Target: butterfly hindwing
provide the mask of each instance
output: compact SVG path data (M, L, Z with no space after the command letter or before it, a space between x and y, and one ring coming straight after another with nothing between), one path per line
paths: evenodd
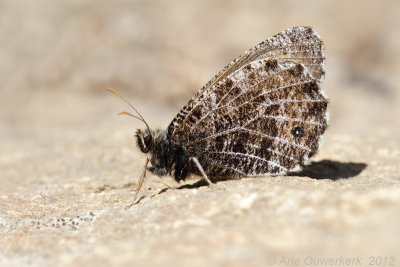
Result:
M290 62L279 63L275 60L262 60L255 61L232 74L219 83L204 100L201 105L197 105L191 114L192 118L188 118L185 130L189 138L186 144L187 149L198 153L199 160L210 177L217 176L282 174L296 170L303 165L306 160L316 152L321 137L327 126L326 110L327 101L320 91L318 84L301 64ZM235 94L230 93L235 90Z
M326 108L327 102L319 87L319 82L323 77L324 65L323 45L315 31L308 27L298 27L282 32L254 47L228 65L194 96L191 100L178 114L167 129L169 139L185 148L196 156L208 175L211 177L254 176L269 174L281 174L297 170L317 151L321 137L327 126Z

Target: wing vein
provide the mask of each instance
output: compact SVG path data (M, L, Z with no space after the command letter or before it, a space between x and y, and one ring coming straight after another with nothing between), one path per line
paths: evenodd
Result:
M219 167L232 170L244 176L246 176L246 174L238 169L234 168L235 167L228 166L219 162L218 163L214 161L209 164L212 165L219 166Z
M262 118L269 118L274 119L280 121L284 121L301 122L307 124L317 125L320 126L324 126L324 125L318 122L304 120L293 118L281 116L263 115Z
M311 151L312 150L308 148L298 144L292 143L285 139L268 135L267 134L256 131L246 128L240 127L236 127L238 128L232 128L228 130L221 132L215 134L192 142L188 142L187 146L191 146L194 144L200 143L211 139L214 139L219 136L224 135L228 133L239 131L243 130L254 134L260 135L260 136L276 140L279 142L286 143L293 146L300 148L307 151Z
M280 156L287 158L291 160L293 160L295 159L291 156L286 155L282 153L277 150L276 150L269 148L264 149L271 152L272 152ZM261 149L261 147L256 145L253 145L254 148L254 146L258 148L256 149ZM215 151L211 150L212 151L206 151L209 152L217 152L219 151Z
M280 168L281 169L286 170L288 169L275 162L268 160L267 160L264 158L249 154L245 153L237 152L219 151L207 151L207 153L218 154L223 154L237 156L241 156L245 157L252 158L266 162L272 165Z

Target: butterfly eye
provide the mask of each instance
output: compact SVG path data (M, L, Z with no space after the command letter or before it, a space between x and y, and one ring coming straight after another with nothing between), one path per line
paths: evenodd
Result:
M150 134L148 135L144 138L144 143L146 147L149 147L151 145L152 141L152 137Z

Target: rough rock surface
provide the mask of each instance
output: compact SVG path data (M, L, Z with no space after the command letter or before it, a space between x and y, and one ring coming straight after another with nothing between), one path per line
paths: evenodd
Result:
M62 3L42 0L33 2L1 1L0 58L0 215L0 265L5 266L89 266L124 265L129 266L180 265L196 266L213 265L233 266L304 265L323 265L319 260L359 259L364 266L380 258L396 266L400 264L398 233L400 229L400 90L400 37L398 17L400 6L398 1L305 2L291 1L199 1L195 3L183 1L93 1L66 1ZM295 25L313 25L325 41L327 52L327 76L322 86L329 97L331 119L324 145L312 164L301 173L288 176L240 179L217 183L216 188L196 185L197 177L178 185L167 177L162 179L149 175L139 204L128 210L123 209L131 201L144 158L135 146L132 136L141 123L128 117L116 117L114 113L129 108L102 88L112 87L124 94L141 112L151 126L164 128L195 91L221 67L246 49L271 35Z

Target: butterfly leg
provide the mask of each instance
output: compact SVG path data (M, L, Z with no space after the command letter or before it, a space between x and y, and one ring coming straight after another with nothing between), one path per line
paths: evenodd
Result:
M200 172L205 180L207 181L209 185L213 185L213 184L208 177L204 171L202 167L197 158L192 156L192 157L189 158L189 160L193 161Z
M138 187L137 187L133 201L133 202L126 206L125 209L128 209L137 203L136 199L141 188L144 182L146 176L147 166L149 162L149 160L147 157L145 164L143 168L142 173L139 178L139 180Z

